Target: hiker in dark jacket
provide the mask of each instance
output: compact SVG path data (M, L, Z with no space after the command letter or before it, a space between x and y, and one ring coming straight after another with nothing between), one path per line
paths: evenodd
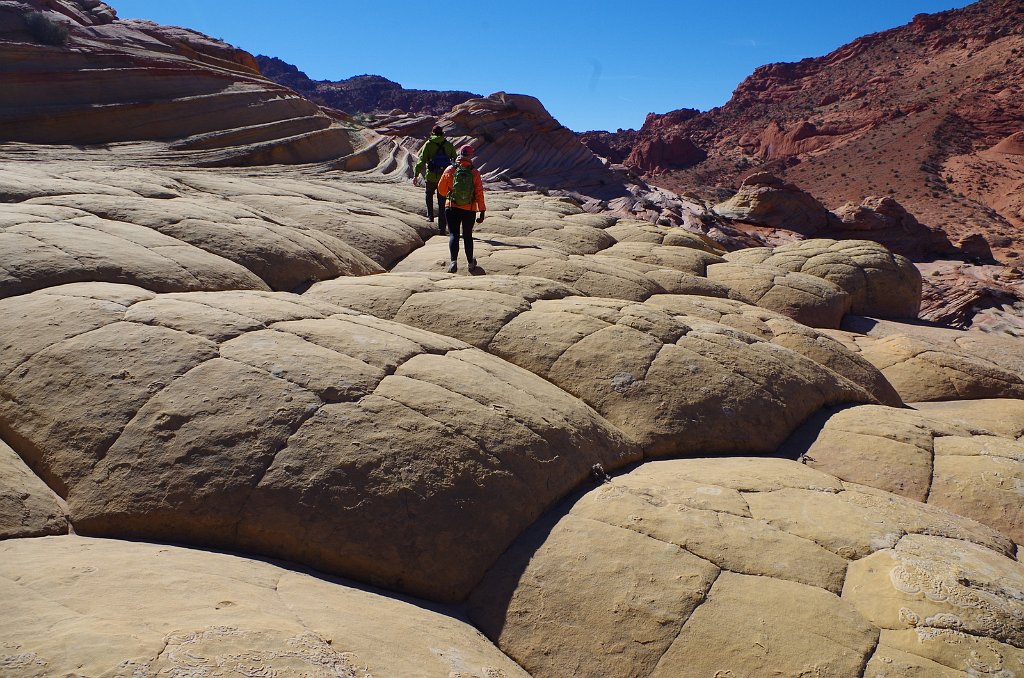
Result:
M438 190L439 195L445 196L448 202L446 213L449 234L450 261L446 272L456 273L460 234L463 239L470 271L478 267L473 252L472 232L474 221L478 224L484 221L486 208L480 171L472 166L473 147L467 145L460 148L455 165L448 167L443 173L439 181Z
M445 138L442 126L435 126L430 137L419 151L419 160L414 169L414 185L419 185L419 178L421 174L425 175L427 217L430 221L434 220L433 196L437 188L440 177L444 170L450 166L456 155L456 151L452 143ZM437 210L439 233L445 235L446 229L445 200L441 193L437 193Z

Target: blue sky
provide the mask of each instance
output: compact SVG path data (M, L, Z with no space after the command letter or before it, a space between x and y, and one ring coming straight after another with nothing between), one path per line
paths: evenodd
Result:
M575 130L639 128L647 113L690 107L705 110L725 103L738 83L760 65L823 55L859 36L905 24L916 14L967 6L967 0L745 0L700 2L687 0L523 2L489 0L442 2L319 0L108 0L122 18L141 18L195 29L250 51L283 58L316 79L335 80L366 73L384 76L408 88L466 90L484 95L499 91L535 95L561 123Z

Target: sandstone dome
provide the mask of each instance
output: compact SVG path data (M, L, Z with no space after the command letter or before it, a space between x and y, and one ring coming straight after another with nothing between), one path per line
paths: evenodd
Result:
M1017 558L1024 531L1024 370L1013 338L927 326L917 321L922 276L908 260L873 242L816 239L729 252L691 217L661 224L536 185L609 181L616 177L531 98L500 94L456 106L446 122L470 139L515 124L518 137L491 146L488 162L526 176L489 184L487 219L475 229L478 270L443 273L448 243L422 215L422 190L410 185L410 140L392 140L340 118L253 73L247 54L189 31L120 20L109 6L93 0L3 0L1 52L63 72L68 88L38 82L24 68L0 74L32 97L0 112L23 136L0 144L0 656L3 676L249 675L498 677L740 675L915 676L1015 675L1024 672L1024 567ZM83 97L101 76L59 57L96 50L133 70L115 102ZM28 9L68 26L68 47L34 43L19 18ZM81 134L106 135L102 150L50 115L57 106L84 115ZM127 124L146 105L163 116L148 136ZM158 83L135 59L184 73Z

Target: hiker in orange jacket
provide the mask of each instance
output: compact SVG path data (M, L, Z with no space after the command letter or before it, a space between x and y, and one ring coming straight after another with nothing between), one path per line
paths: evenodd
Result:
M480 172L472 165L473 148L467 145L460 148L455 165L449 166L442 175L438 184L438 193L447 199L446 218L449 234L450 261L446 272L456 273L460 234L464 242L467 260L471 271L478 266L473 253L472 231L475 217L475 223L483 223L486 209L483 187Z

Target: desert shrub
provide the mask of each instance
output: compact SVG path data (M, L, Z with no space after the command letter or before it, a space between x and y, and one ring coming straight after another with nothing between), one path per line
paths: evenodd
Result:
M42 12L31 12L26 17L26 25L34 41L38 43L55 46L63 46L68 40L68 30L67 26L52 19Z

